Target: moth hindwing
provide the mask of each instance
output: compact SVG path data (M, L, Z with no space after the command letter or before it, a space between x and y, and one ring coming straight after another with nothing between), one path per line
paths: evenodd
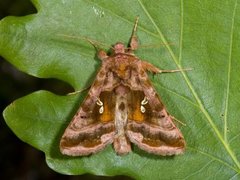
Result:
M101 67L89 91L87 96L81 105L79 109L66 129L60 141L60 149L63 154L74 156L84 156L96 153L102 150L108 145L113 143L114 149L118 155L125 155L131 151L131 143L135 144L141 149L147 152L162 156L179 154L183 153L185 146L185 141L182 134L172 121L172 117L167 111L155 89L148 78L147 71L154 73L160 73L164 71L145 61L142 61L134 55L133 51L137 49L138 43L136 33L138 17L134 26L132 35L130 39L130 45L127 49L123 43L116 43L113 48L113 52L109 55L102 50L98 52L98 56L102 63Z

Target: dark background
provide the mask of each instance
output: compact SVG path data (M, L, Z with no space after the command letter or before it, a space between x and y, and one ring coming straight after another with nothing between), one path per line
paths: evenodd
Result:
M90 175L72 176L62 175L55 172L46 165L44 153L35 149L34 148L18 139L8 127L5 122L1 113L0 120L0 179L3 180L8 179L25 180L58 179L62 180L69 179L71 180L82 179L104 180L131 179L125 176L103 177ZM8 104L9 104L13 101L30 93L42 89L48 90L58 94L65 94L74 90L69 85L55 79L41 79L33 77L19 71L0 56L0 112L2 112ZM36 13L36 10L31 3L30 0L0 0L0 20L5 17L10 15L13 16L21 16Z

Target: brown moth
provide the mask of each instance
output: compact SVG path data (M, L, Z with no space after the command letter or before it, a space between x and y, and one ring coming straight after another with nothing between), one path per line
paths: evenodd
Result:
M79 109L66 129L60 141L60 149L63 154L74 156L83 156L93 154L102 150L108 145L113 143L114 149L118 155L124 155L131 152L131 143L135 144L141 149L147 152L162 156L180 154L184 152L185 146L185 141L182 134L172 121L172 116L168 113L155 89L148 78L147 71L155 74L165 72L175 72L180 70L161 70L149 63L141 60L134 55L133 51L136 50L138 45L136 33L138 18L137 18L134 26L132 35L130 39L130 47L126 48L123 43L119 42L114 45L113 52L109 55L105 52L101 50L98 52L98 56L102 63L101 67L89 91L87 96L81 105Z

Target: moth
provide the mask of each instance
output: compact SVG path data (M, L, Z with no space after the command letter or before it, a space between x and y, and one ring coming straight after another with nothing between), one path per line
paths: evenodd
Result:
M111 143L115 151L119 155L124 155L131 152L131 142L139 148L149 153L163 156L180 154L184 152L185 146L185 141L180 131L173 122L172 117L167 111L163 103L149 79L147 72L156 73L180 71L178 70L162 70L147 62L141 60L133 54L138 46L138 39L136 34L138 19L137 17L130 40L129 47L126 48L123 43L119 42L113 46L110 56L104 50L99 50L98 57L102 62L100 69L97 74L96 78L90 88L88 94L70 123L66 129L60 141L60 150L62 154L73 156L84 156L96 153L102 150Z

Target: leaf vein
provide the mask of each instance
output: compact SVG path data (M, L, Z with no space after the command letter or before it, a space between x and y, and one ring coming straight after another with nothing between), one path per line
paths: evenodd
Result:
M235 177L238 177L236 176L240 174L239 172L237 173L236 173L230 178L229 179L229 180L238 179Z
M231 76L232 59L232 54L233 38L234 29L235 17L237 4L237 0L235 1L235 5L233 10L232 25L231 24L230 38L229 55L228 64L227 81L226 99L225 105L224 122L224 139L227 143L227 123L228 113L229 97L230 86Z
M165 87L160 85L158 85L159 87L169 92L170 93L175 94L173 95L177 96L182 99L186 102L198 108L200 107L195 103L189 99L180 94Z
M191 177L199 173L205 169L207 167L213 162L214 162L214 160L210 160L212 161L209 161L203 166L199 169L185 177L184 179L190 179L188 178L193 179Z
M180 32L179 47L179 62L181 65L182 55L182 50L183 46L182 48L183 44L183 14L184 16L183 12L184 14L183 10L184 12L183 5L183 0L181 0L180 3L180 13L181 11L180 18Z
M189 149L193 151L195 151L199 152L199 153L204 155L212 159L217 161L230 168L239 173L240 173L239 169L237 169L228 163L211 154L210 154L207 152L202 151L198 149L191 147L186 147Z

